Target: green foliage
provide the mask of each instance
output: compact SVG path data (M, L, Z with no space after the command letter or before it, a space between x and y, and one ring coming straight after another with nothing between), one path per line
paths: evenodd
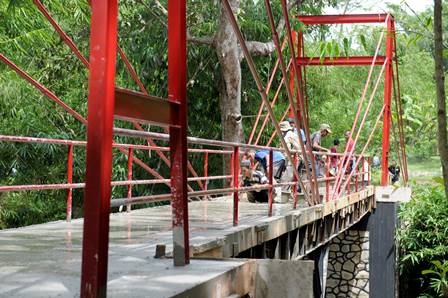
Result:
M0 24L0 51L82 115L87 115L87 71L83 64L77 59L34 5L32 0L0 0ZM167 19L163 9L154 1L124 0L119 2L119 43L150 94L167 97ZM79 123L6 66L0 62L0 125L2 134L85 140L85 127ZM432 74L433 66L432 58L427 50L430 44L426 33L409 45L407 36L398 36L400 60L401 88L405 106L406 138L411 154L418 157L433 155L436 149ZM344 130L350 129L368 70L364 68L307 68L307 79L311 129L316 130L322 121L331 124L334 134L323 141L329 147L335 137L342 139ZM219 140L222 134L219 95L221 83L221 68L213 48L207 45L188 43L188 65L189 135ZM60 183L66 180L66 147L14 144L1 142L0 147L0 185ZM293 28L306 31L307 55L334 58L340 56L373 54L380 32L376 29L368 31L362 26L351 32L341 30L338 35L330 26L306 26L292 18ZM7 227L39 222L64 217L66 191L0 194L0 225ZM88 59L90 10L86 0L49 0L42 2L50 13L73 40ZM188 0L188 28L190 35L198 37L212 37L217 28L220 15L219 1ZM263 1L241 1L238 19L246 40L270 41L271 37ZM260 101L260 97L246 63L242 61L242 107L244 134L249 135ZM375 117L382 107L381 83L359 142L364 143L373 126ZM136 151L135 155L167 177L170 171L155 153ZM334 6L347 1L304 1L299 12L307 14L320 14L325 6ZM266 83L274 68L276 56L254 58L263 81ZM125 69L124 63L117 58L117 86L138 90L137 86ZM126 180L126 156L115 150L113 180ZM85 152L81 149L75 149L74 182L84 181ZM169 189L164 184L150 187L140 186L134 188L134 196L165 192ZM212 154L209 161L210 175L222 175L222 158ZM287 106L287 97L283 87L273 113L280 119ZM75 216L82 216L82 190L73 192ZM409 16L397 14L406 29L412 28L418 22ZM194 168L201 172L203 157L193 153L190 158ZM134 179L151 179L151 175L134 165ZM126 187L115 187L112 192L113 198L126 197ZM269 94L272 99L282 78L278 71ZM259 143L266 144L273 129L269 121L266 130ZM275 21L281 18L280 2L272 2ZM143 140L115 137L116 142L144 144ZM380 126L372 142L371 148L379 147L381 140ZM45 197L49 198L48 215L39 206L39 200L45 201ZM116 121L115 126L133 128L128 122ZM426 14L423 19L428 29L433 24ZM24 212L13 215L18 210L27 210L19 206L28 206L29 216ZM161 5L166 7L168 1L160 0ZM147 130L162 131L145 125ZM275 138L273 146L280 145Z
M439 261L431 261L433 269L422 270L422 275L428 275L432 276L430 280L430 287L441 297L448 297L448 261L445 261L443 264Z
M435 263L444 262L448 259L448 201L445 197L443 188L441 184L434 186L424 185L415 187L412 201L402 206L399 215L402 225L398 232L397 237L401 251L400 263L402 279L406 281L406 285L409 292L416 291L420 293L431 293L435 280L427 274L422 275L421 271L429 268L432 260L441 260ZM443 277L446 283L446 274Z

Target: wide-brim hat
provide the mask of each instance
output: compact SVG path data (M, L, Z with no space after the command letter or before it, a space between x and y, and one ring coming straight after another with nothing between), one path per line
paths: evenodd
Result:
M281 131L284 132L291 130L292 130L292 128L289 122L288 121L284 121L280 123L279 126Z
M321 130L325 130L329 133L332 133L331 128L329 124L321 124L320 129Z

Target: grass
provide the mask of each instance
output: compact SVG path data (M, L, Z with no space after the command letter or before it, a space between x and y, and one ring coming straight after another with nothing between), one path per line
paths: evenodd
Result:
M440 177L442 174L441 169L441 165L439 156L434 156L427 159L421 160L409 160L408 162L409 180L417 184L423 184L427 183L431 184L435 183L433 180L434 177Z
M412 159L408 160L409 183L413 184L437 184L433 179L442 175L441 168L440 160L439 156L435 156L425 159ZM372 171L372 183L375 185L380 185L381 175L381 168L373 168Z

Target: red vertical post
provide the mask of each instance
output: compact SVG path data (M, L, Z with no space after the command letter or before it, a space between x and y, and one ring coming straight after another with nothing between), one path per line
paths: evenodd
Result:
M293 192L293 209L296 209L297 207L297 178L294 174L293 176L293 180L295 183L292 190ZM298 153L295 153L294 156L294 165L293 165L296 169L298 166Z
M384 96L384 105L385 107L383 119L382 158L382 166L381 185L384 186L388 185L388 162L390 146L390 136L391 114L391 99L392 91L393 69L393 42L394 38L393 23L394 22L390 14L387 20L386 49L386 59L387 59L385 71Z
M368 174L368 185L371 185L371 159L372 158L368 157L368 170L367 168Z
M273 178L274 174L273 173L274 169L273 164L274 164L273 155L273 151L271 148L269 152L269 157L268 172L269 178L268 176L270 188L269 189L268 203L269 207L268 216L272 216L273 194L274 188L274 183L273 185L274 180Z
M72 185L73 181L72 171L73 165L73 146L71 143L68 148L67 169L67 182ZM71 221L72 213L72 188L67 189L66 217L66 221L69 222Z
M234 152L230 154L230 164L229 166L230 170L230 174L232 177L230 180L230 183L229 183L232 188L234 185L234 178L233 180L234 170L234 154L235 156Z
M170 147L171 169L172 214L173 234L173 258L175 266L183 266L189 263L189 234L188 211L187 167L187 94L186 90L187 62L186 35L186 0L168 0L168 98L180 104L174 112L173 119L176 119L176 126L170 126Z
M366 173L365 164L365 158L363 155L362 160L362 176L361 174L362 180L362 188L364 191L366 184L365 177Z
M208 182L207 178L208 176L208 152L205 152L204 159L204 177L205 179L203 185L203 190L207 190L207 186Z
M128 165L127 163L128 171L127 180L130 181L133 179L132 167L133 163L133 150L134 149L130 148L128 150ZM129 182L127 194L127 198L129 201L132 197L132 184L130 183ZM126 208L127 212L130 212L132 207L131 208L131 204L127 204Z
M354 165L356 166L355 170L355 192L358 192L359 176L359 167L355 165L357 164L355 163Z
M116 0L98 0L92 1L91 12L92 10L91 23L88 112L86 171L86 180L84 204L84 212L81 287L80 291L81 297L106 297L107 291L108 245L109 235L109 221L111 190L112 158L112 136L113 130L115 79L115 70L117 43L117 20L118 6Z
M351 181L350 174L348 174L346 176L347 181L348 179L347 184L347 194L350 194L351 192ZM355 169L351 169L350 173L354 170Z
M290 89L292 93L292 94L296 94L295 91L295 87L294 70L292 66L290 69L290 74L289 81ZM294 116L293 112L293 108L291 105L289 108L289 118L293 118ZM300 136L300 132L298 132L299 138ZM300 113L299 114L300 116ZM300 117L299 118L300 120Z
M326 202L330 201L329 200L330 184L330 166L332 157L330 156L328 156L326 163Z
M232 157L233 157L232 168L233 182L233 186L235 190L233 194L234 203L233 201L234 206L233 211L233 225L236 226L238 225L238 216L239 194L238 190L239 186L239 167L240 169L239 160L239 148L237 145L235 148L234 146L234 151Z

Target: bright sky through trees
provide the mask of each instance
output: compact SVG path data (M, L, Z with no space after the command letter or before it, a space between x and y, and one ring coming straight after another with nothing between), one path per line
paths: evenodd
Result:
M370 0L352 1L348 0L351 4L356 2L360 3L360 7L356 8L352 7L349 11L351 13L357 13L378 12L382 12L387 10L387 4L398 4L407 10L410 9L406 7L405 2L416 12L420 12L424 11L428 7L433 5L433 0L390 0L386 1L374 0ZM345 5L342 4L340 8L330 8L326 9L326 13L331 14L335 14L342 13Z

